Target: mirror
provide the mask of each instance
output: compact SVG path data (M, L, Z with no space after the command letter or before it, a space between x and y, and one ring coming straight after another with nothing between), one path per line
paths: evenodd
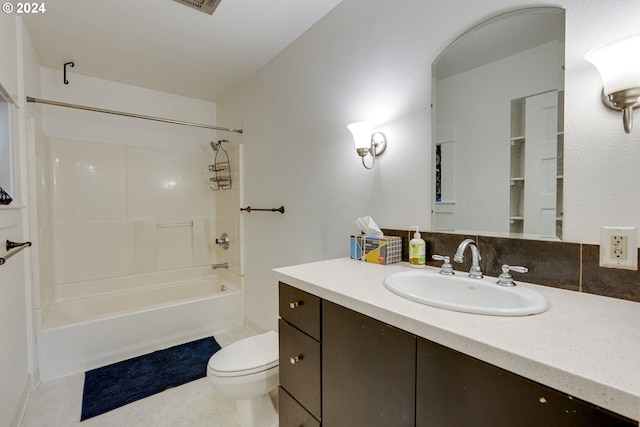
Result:
M432 231L559 240L562 234L563 164L563 113L565 12L559 8L530 8L515 11L495 17L468 31L452 43L433 63L433 146L435 195L432 211Z

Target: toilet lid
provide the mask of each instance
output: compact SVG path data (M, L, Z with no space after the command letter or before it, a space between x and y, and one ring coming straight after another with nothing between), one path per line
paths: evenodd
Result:
M214 374L220 376L231 376L246 375L257 372L263 371L278 365L278 335L274 330L269 332L240 340L225 347L214 354L210 359L208 365L208 370Z

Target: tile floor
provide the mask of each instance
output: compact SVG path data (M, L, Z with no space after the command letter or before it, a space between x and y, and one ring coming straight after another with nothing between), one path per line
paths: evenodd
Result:
M234 401L222 396L213 390L206 378L200 379L141 400L93 418L80 422L84 373L81 373L43 383L30 394L21 427L177 427L238 427L235 417L235 405ZM255 333L245 328L237 328L214 336L222 347Z

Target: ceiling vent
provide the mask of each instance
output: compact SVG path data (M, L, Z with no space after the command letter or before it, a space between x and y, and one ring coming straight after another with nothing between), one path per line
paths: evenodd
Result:
M212 15L222 0L174 0L178 2L199 10L208 14Z

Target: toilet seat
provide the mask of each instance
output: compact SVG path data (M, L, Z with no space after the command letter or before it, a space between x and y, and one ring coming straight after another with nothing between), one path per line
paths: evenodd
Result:
M269 332L243 339L223 348L214 354L209 360L207 369L209 374L220 377L231 377L242 376L264 371L278 366L278 335L274 330Z

